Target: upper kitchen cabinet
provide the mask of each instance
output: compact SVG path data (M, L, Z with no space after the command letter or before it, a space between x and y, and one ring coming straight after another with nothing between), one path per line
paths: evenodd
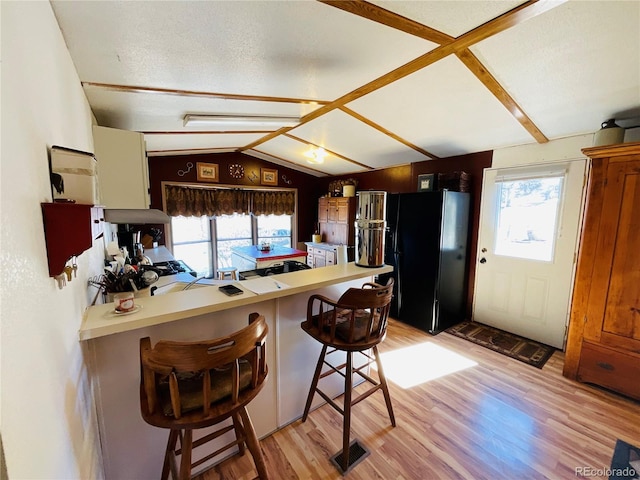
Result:
M101 204L108 209L148 209L150 205L148 165L145 146L144 135L139 133L94 125L93 130L95 154L97 161L98 176Z

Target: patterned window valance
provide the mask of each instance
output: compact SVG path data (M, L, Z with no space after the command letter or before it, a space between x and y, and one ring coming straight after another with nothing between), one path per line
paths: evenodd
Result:
M231 215L235 213L244 214L266 215L273 214L277 215L286 214L293 215L295 208L295 196L294 191L225 189L207 188L195 188L177 185L165 185L165 193L167 212L169 216L208 216Z

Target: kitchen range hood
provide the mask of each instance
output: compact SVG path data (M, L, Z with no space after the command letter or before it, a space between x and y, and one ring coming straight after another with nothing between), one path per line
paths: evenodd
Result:
M104 209L105 221L114 224L166 224L170 223L170 216L159 210L155 209Z

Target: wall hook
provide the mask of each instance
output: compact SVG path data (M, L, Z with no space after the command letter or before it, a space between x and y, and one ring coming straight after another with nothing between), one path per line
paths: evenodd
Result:
M183 176L188 173L193 169L194 165L191 161L186 164L187 170L178 170L177 174L182 177Z

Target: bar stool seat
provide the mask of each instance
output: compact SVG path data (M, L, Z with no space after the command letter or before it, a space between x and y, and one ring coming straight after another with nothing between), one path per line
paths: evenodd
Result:
M253 458L260 479L270 479L257 436L246 409L247 404L262 390L267 374L265 343L268 327L264 317L253 312L249 317L249 326L231 335L212 340L191 342L159 341L152 349L150 337L140 339L141 382L140 387L140 401L142 417L149 425L170 429L162 471L162 480L168 479L170 472L173 479L187 480L191 478L191 470L228 449L237 446L240 455L244 455L247 446ZM196 461L192 462L192 448L201 447L231 430L235 431L235 440ZM216 431L197 439L193 439L193 430L217 425L228 419L232 419L218 427ZM180 467L178 472L176 457L180 455Z
M218 279L220 280L224 280L228 275L231 280L238 280L237 271L237 267L222 267L217 269L218 275Z
M387 409L392 426L396 425L388 387L378 352L377 345L383 341L386 335L387 322L393 291L394 281L391 277L385 286L366 282L361 289L350 288L336 302L321 295L312 295L308 300L306 321L301 324L301 328L308 334L322 344L322 349L319 357L301 422L306 422L315 392L320 394L326 402L343 415L343 449L335 457L335 463L339 465L344 475L359 459L352 459L349 454L351 448L350 439L351 407L378 390L383 392ZM343 376L345 381L344 400L342 407L326 394L318 386L319 380L335 373ZM353 374L357 374L373 386L352 400ZM338 351L346 352L346 362L337 367L326 360L327 356ZM377 381L362 370L376 362L379 381ZM365 364L354 368L353 353L361 353L365 358ZM322 372L324 365L330 367L326 372Z

